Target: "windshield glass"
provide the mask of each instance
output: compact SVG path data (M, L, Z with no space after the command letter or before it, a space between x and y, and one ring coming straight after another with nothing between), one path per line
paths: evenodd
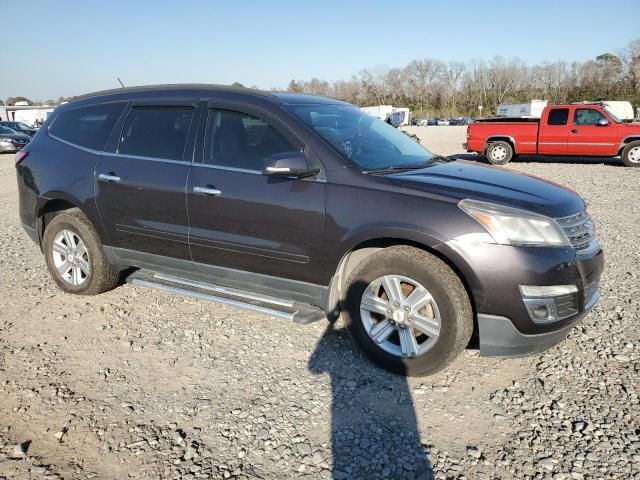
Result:
M19 122L18 124L17 122L17 126L22 129L30 129L32 128L24 123Z
M622 120L617 117L609 108L608 106L605 106L604 109L607 113L614 121L615 122L619 124L622 123Z
M422 165L434 156L418 143L405 134L388 124L363 112L352 105L332 104L313 104L311 105L286 105L284 108L313 129L329 143L346 159L355 163L364 170Z

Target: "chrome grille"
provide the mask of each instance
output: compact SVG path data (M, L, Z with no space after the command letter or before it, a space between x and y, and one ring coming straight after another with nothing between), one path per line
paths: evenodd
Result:
M569 239L573 247L580 253L589 250L594 246L597 246L595 235L595 230L591 216L585 211L571 216L555 219L562 228Z

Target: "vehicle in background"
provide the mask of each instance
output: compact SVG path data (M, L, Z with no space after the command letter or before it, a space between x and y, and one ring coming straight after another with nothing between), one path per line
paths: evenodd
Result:
M466 117L462 118L459 124L460 125L468 125L474 121L474 119L469 117Z
M450 126L455 126L459 125L462 120L462 118L449 118L448 121Z
M437 126L438 124L439 119L436 117L431 117L427 119L426 125L429 126Z
M449 120L445 119L437 119L437 123L435 123L439 126L448 126L449 124Z
M517 118L515 117L536 118L540 118L544 109L548 103L546 100L533 100L527 103L499 104L496 110L496 115L500 117Z
M504 119L496 117L476 120L467 127L467 141L463 146L467 151L485 154L490 162L497 165L504 165L518 155L528 155L614 157L620 155L625 165L631 167L640 167L640 123L624 123L605 106L600 103L556 105L545 107L541 119L525 118Z
M219 86L176 85L126 88L86 95L60 106L16 159L20 220L31 239L41 247L52 278L63 291L90 296L117 287L121 271L132 284L244 308L302 324L342 315L348 332L373 362L394 372L413 375L433 373L445 367L465 349L475 331L482 355L515 356L537 353L561 341L596 303L604 258L583 199L573 191L531 176L434 155L389 125L342 101L320 97Z
M4 126L0 126L0 153L7 153L19 151L30 141L31 137Z
M15 131L29 136L29 137L33 137L38 130L22 122L10 121L0 121L0 126L6 127L11 129Z
M361 107L361 110L366 113L381 120L385 121L392 115L400 116L402 120L401 126L408 126L410 123L410 112L409 108L401 107L395 107L391 105L377 105L379 106Z
M633 107L630 102L626 101L613 101L605 100L607 101L585 102L575 103L578 104L588 104L601 105L616 116L618 118L624 122L630 123L634 121L634 112Z

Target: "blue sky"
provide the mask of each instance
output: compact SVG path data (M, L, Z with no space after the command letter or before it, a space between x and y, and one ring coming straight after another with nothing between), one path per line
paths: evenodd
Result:
M607 51L616 51L640 36L637 20L640 16L640 0L524 1L370 1L326 0L311 2L284 0L261 1L125 0L95 1L32 0L12 5L11 21L3 21L3 57L0 72L0 98L21 95L38 100L74 95L117 86L117 75L128 85L184 82L231 83L235 81L264 88L285 87L290 79L320 78L330 80L348 77L364 68L379 66L403 66L413 59L426 57L462 61L499 55L520 57L528 63L561 60L585 60Z

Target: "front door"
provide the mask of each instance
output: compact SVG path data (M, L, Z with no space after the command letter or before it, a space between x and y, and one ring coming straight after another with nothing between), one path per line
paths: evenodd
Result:
M245 107L237 108L225 106L225 108L210 108L199 144L200 161L193 164L188 181L187 192L190 228L190 244L193 260L197 263L320 284L325 214L325 183L317 179L274 178L262 175L266 159L273 154L304 150L303 146L283 124L265 112L258 113Z
M615 155L618 145L615 141L617 137L617 124L608 120L601 112L594 108L576 108L573 117L572 127L569 133L568 142L568 153L572 155L595 156L608 156ZM606 124L600 124L598 123L605 120Z
M96 195L98 208L111 246L124 250L120 253L125 256L140 252L186 260L190 260L188 241L188 223L185 190L191 160L185 152L189 136L195 135L194 106L186 104L179 105L142 104L131 106L116 141L112 139L113 148L99 157L96 170Z

